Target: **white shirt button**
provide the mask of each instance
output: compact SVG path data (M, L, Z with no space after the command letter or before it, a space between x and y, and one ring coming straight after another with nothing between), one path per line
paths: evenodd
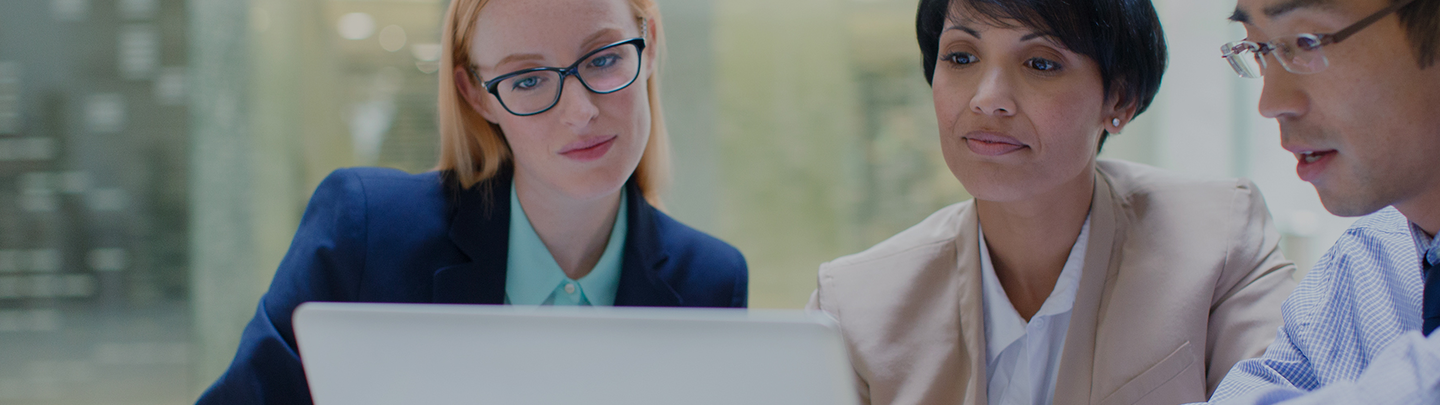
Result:
M576 290L575 284L569 282L568 281L564 287L565 292L568 294L574 294Z

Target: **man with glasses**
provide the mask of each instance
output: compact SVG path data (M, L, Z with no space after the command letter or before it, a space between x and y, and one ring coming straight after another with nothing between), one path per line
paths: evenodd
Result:
M1440 229L1440 67L1435 66L1440 34L1440 0L1240 0L1232 20L1243 23L1249 39L1224 45L1221 53L1240 76L1265 79L1259 111L1280 124L1282 146L1296 156L1298 176L1314 185L1326 209L1339 216L1362 216L1319 261L1281 308L1285 323L1264 356L1238 363L1215 390L1211 403L1440 404L1440 333L1432 333L1440 323L1440 270L1440 244L1435 236Z

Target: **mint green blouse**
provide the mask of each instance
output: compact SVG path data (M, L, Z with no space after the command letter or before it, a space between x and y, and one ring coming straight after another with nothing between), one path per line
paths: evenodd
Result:
M606 246L598 262L589 274L577 280L568 278L533 228L520 203L512 182L510 197L511 212L505 289L505 304L521 305L588 306L613 306L620 278L624 245L627 227L627 197L623 189L615 221Z

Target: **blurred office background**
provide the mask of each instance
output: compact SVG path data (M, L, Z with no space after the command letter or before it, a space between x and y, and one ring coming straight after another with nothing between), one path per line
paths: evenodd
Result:
M447 0L7 0L0 4L0 404L177 404L191 402L229 363L240 334L288 244L309 194L329 171L344 166L381 165L419 173L434 165L436 153L435 95L440 22ZM738 246L750 263L752 307L800 308L809 297L820 262L857 252L968 196L941 161L929 89L922 78L913 31L915 0L660 0L670 46L664 73L664 101L675 153L674 183L666 202L671 215ZM1237 79L1218 55L1219 44L1244 36L1241 28L1226 23L1233 1L1156 0L1170 40L1171 62L1161 94L1152 109L1107 144L1103 157L1142 162L1201 177L1248 177L1258 182L1283 233L1285 251L1305 271L1351 221L1326 214L1311 188L1293 175L1294 158L1279 148L1276 125L1254 113L1260 82Z

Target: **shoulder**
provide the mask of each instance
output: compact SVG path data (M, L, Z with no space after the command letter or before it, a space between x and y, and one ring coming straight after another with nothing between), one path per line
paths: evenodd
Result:
M447 191L443 178L438 172L411 174L395 169L366 167L336 169L321 182L312 198L312 206L317 203L338 204L358 204L360 209L368 213L380 212L410 216L404 214L444 214L454 197Z
M1196 299L1227 300L1242 288L1249 288L1257 280L1287 278L1294 268L1279 250L1280 235L1271 218L1263 196L1251 181L1243 179L1206 179L1189 177L1161 169L1134 163L1104 160L1099 162L1100 174L1108 180L1119 204L1123 243L1125 277L1143 281L1142 285L1163 285L1192 292Z
M377 246L409 246L413 241L435 239L443 235L443 230L448 228L454 205L454 193L448 192L442 177L438 172L411 174L395 169L365 167L340 169L331 173L320 183L311 199L305 216L314 218L301 230L326 233L345 233L366 241L365 248Z
M1229 246L1222 251L1231 251L1238 247L1260 248L1260 241L1269 238L1268 234L1276 232L1263 196L1254 183L1246 179L1205 179L1186 176L1165 170L1136 163L1102 160L1099 164L1100 173L1108 180L1121 206L1131 234L1145 238L1148 244L1187 246L1198 249L1208 249L1208 245Z
M1355 277L1367 273L1374 273L1373 276L1383 277L1385 272L1405 270L1415 270L1418 275L1419 257L1411 232L1409 222L1403 215L1391 206L1359 219L1341 235L1312 271L1318 282L1328 280L1332 282Z
M1391 206L1356 220L1336 241L1317 263L1302 283L1307 290L1314 287L1331 288L1342 288L1364 279L1389 279L1407 275L1409 270L1413 270L1417 278L1419 273L1419 256L1406 218ZM1402 271L1406 273L1388 274Z
M1361 218L1344 232L1306 275L1286 305L1300 307L1334 300L1369 299L1389 299L1392 294L1402 294L1411 287L1406 281L1413 280L1414 285L1420 285L1419 256L1410 232L1408 220L1394 208L1389 207Z
M413 201L417 197L438 197L444 193L444 180L438 172L428 172L417 174L411 174L397 169L368 167L356 167L335 170L323 180L317 190L317 197L321 195L335 195L337 191L350 198L362 198L371 203L389 203L399 200Z
M893 390L929 376L942 375L958 366L955 356L955 344L962 340L963 331L977 325L969 315L978 313L978 300L979 262L978 225L972 200L944 207L915 225L864 251L835 259L819 266L816 289L807 308L826 312L837 320L851 353L856 375L875 390ZM910 394L934 395L938 391L920 387ZM962 283L966 279L976 282Z
M745 258L736 248L721 240L682 223L647 204L638 212L646 216L655 229L653 247L642 247L664 257L660 275L682 299L682 305L709 307L746 307L748 303L748 268ZM630 224L645 223L632 218ZM648 237L642 240L650 241Z
M1399 211L1392 207L1387 207L1376 212L1356 220L1342 235L1337 241L1336 246L1342 246L1363 245L1371 242L1384 245L1399 243L1408 246L1414 243L1411 237L1410 222Z
M817 275L817 290L813 299L818 306L842 319L854 315L854 310L844 311L842 307L867 307L865 312L902 314L906 307L917 305L951 305L948 293L932 291L936 288L946 288L957 274L956 269L978 264L978 256L972 257L975 261L960 262L962 249L971 249L978 253L978 225L974 217L973 203L968 201L943 208L919 223L862 252L842 257L820 265ZM975 241L972 247L967 244L963 240ZM972 236L964 239L962 232Z
M1405 217L1393 208L1388 207L1356 221L1315 264L1281 307L1285 322L1285 332L1326 375L1353 378L1348 368L1324 367L1339 364L1363 364L1390 340L1409 330L1420 327L1419 306L1423 283L1418 254ZM1354 338L1339 340L1333 339L1337 332Z
M1163 169L1137 163L1113 160L1099 160L1097 164L1100 172L1110 180L1114 191L1124 202L1132 204L1146 204L1154 202L1190 205L1204 205L1231 202L1240 196L1246 204L1259 197L1258 188L1251 181L1244 179L1206 179L1188 176Z
M857 269L874 268L876 263L892 263L901 258L933 256L938 249L948 251L960 232L968 226L977 225L974 221L973 200L950 205L937 211L915 225L861 252L841 257L821 265L822 278L826 274L843 273Z
M659 237L660 248L671 261L678 261L690 267L707 268L709 274L735 276L743 276L747 270L745 259L738 249L715 237L684 224L657 209L646 210L652 219Z

